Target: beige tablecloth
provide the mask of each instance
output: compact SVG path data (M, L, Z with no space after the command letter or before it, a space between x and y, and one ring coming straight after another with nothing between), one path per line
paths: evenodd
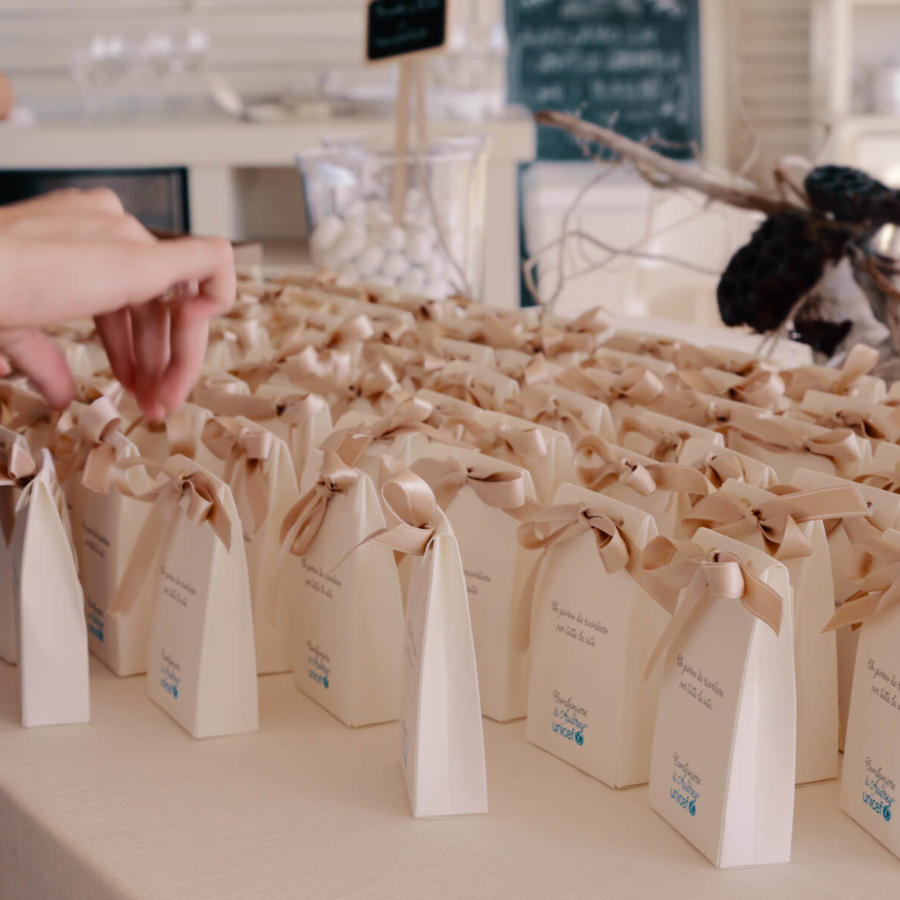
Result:
M351 731L297 692L286 675L260 679L261 733L197 743L145 698L143 678L118 680L95 662L92 681L93 725L24 730L16 723L16 670L0 666L0 899L5 900L109 900L128 897L168 900L311 898L318 900L381 900L385 898L511 898L518 900L569 898L712 900L895 897L900 889L900 863L838 810L836 783L798 789L793 864L777 867L718 872L648 807L645 787L617 793L525 742L523 724L485 723L491 811L488 816L418 821L410 817L398 761L397 724Z

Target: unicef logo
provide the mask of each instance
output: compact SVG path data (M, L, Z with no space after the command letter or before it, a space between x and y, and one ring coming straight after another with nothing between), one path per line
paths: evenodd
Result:
M326 675L323 679L323 687L327 690L329 687L329 680L327 676Z
M584 743L584 736L582 731L577 731L574 738L575 742L578 746L582 746Z
M891 806L890 804L885 804L882 811L882 816L886 822L890 822L892 817Z
M689 804L688 809L689 813L692 817L696 816L696 804L693 800Z
M177 699L178 697L178 689L177 685L175 685L172 690L173 698Z

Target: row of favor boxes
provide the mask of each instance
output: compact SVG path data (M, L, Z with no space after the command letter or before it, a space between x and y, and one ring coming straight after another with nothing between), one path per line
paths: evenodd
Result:
M317 289L271 290L222 329L244 332L245 343L210 352L228 371L209 369L188 405L160 426L143 421L102 373L82 374L81 400L60 418L41 415L25 384L4 382L5 543L11 577L0 589L0 654L20 663L25 725L88 719L87 646L120 676L146 672L149 695L196 738L256 729L256 674L292 670L298 687L350 726L401 719L402 759L415 815L484 812L487 804L481 713L502 721L528 716L528 740L616 788L649 782L651 805L719 866L786 861L790 854L794 784L836 777L841 713L848 711L842 801L846 811L896 852L899 841L891 827L897 670L890 653L894 620L891 567L900 562L894 407L854 353L843 369L779 372L741 356L686 347L640 335L541 328L540 350L489 345L513 342L519 322L495 322L463 334L433 314L412 333L377 304L343 318L321 308L358 302ZM88 358L89 339L74 343Z

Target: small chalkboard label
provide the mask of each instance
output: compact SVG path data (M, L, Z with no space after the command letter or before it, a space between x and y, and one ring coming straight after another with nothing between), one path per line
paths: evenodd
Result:
M447 0L370 0L368 8L367 59L373 62L437 50L445 45L447 34Z

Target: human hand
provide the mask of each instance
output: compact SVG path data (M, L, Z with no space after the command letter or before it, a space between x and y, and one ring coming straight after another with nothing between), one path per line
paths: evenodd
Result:
M234 270L230 244L224 240L188 238L159 242L133 218L123 213L65 209L54 202L52 214L37 210L7 218L6 227L0 226L0 267L12 276L0 289L0 320L7 327L0 332L0 354L32 378L54 407L64 407L72 398L74 387L61 351L36 327L93 314L114 372L126 388L133 390L144 413L155 421L185 401L203 363L210 317L226 312L234 300Z

